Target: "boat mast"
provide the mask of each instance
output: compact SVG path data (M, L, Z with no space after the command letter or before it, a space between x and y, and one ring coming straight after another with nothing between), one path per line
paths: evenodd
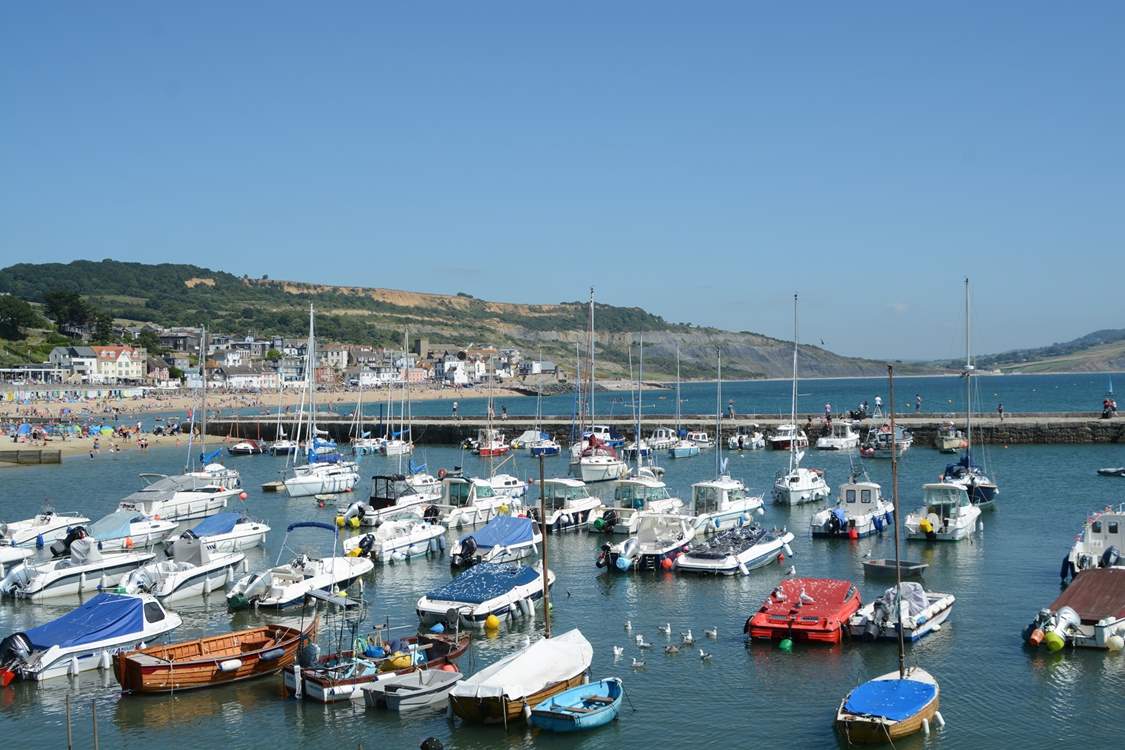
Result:
M790 441L790 473L800 464L797 458L797 437L799 433L797 426L797 416L798 370L798 340L799 336L798 321L798 296L796 292L793 297L794 303L794 339L792 373L791 416L791 423L793 427L792 439Z
M594 288L590 286L589 307L589 355L590 367L589 408L590 430L593 431L593 427L595 416L595 352L594 329L594 315L595 311L594 300Z
M636 437L634 443L636 450L637 473L639 477L642 464L642 433L643 403L642 397L643 393L643 333L638 334L639 346L639 355L637 391Z
M677 340L676 349L676 399L675 410L676 432L676 438L680 439L681 419L681 402L680 379L680 350L679 343Z
M540 522L541 526L543 549L542 561L544 632L547 639L551 639L551 607L549 599L548 539L550 534L546 524L546 515L544 465L544 456L540 452L539 457Z
M314 307L310 302L309 325L309 336L306 365L308 374L309 404L309 428L307 438L308 444L315 453L317 435L316 422L315 389L316 369L314 319Z
M896 616L898 620L898 659L900 679L905 679L905 653L904 636L901 620L901 564L900 549L898 479L898 463L896 446L894 445L895 425L895 410L893 365L888 365L889 393L889 406L892 441L891 459L892 497L894 512L894 532L896 587L895 605L897 609Z
M965 295L965 331L966 353L965 365L966 399L966 455L969 459L967 463L971 465L972 429L971 377L973 369L971 358L971 318L969 277L964 279Z
M206 366L207 346L207 341L206 328L202 326L201 331L200 358L200 365L202 381L201 414L200 457L204 456L206 451L207 399L206 401L207 389L207 370ZM189 450L189 464L194 466L194 458Z
M722 464L722 448L721 431L722 409L722 398L721 387L722 383L721 366L721 350L717 350L717 376L716 401L716 435L715 439L716 453L717 477L723 477Z

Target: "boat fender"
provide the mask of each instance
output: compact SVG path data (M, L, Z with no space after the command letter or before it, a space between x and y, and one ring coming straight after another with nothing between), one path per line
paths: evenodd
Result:
M747 523L747 518L745 514L741 514L738 518L737 523L740 528Z
M87 582L86 573L84 572L80 574L79 581L79 591L80 593L86 590L87 586Z
M749 575L749 570L745 564L740 562L738 565L739 572L743 575Z
M222 661L219 665L219 670L224 673L227 673L235 671L241 667L243 663L241 659L234 658Z
M1115 653L1121 652L1125 647L1125 639L1121 635L1115 634L1106 639L1106 646L1109 651Z
M787 542L783 544L783 549L786 555L790 557L794 556L792 549Z
M929 720L923 717L922 722L922 727L924 736L929 736L930 732L930 727Z
M596 559L596 567L600 569L605 568L608 563L608 551L604 549L600 551Z
M526 599L521 599L516 601L516 606L521 616L527 617L529 613L530 608L529 603Z
M203 585L203 594L206 596L210 595L212 591L212 586L210 577L205 577Z
M35 543L36 549L43 549L45 542L43 535L41 533L37 535Z
M619 570L624 572L628 570L630 565L629 560L622 556L619 556L615 562L616 566Z
M294 696L297 700L302 698L302 693L303 683L301 671L301 666L295 663L292 668L294 676L294 682L295 686L294 691Z
M942 729L945 725L945 721L940 711L935 711L933 718L937 729Z
M71 677L77 676L79 673L79 665L78 660L76 656L72 656L69 662L67 672L68 676Z
M282 657L285 652L284 648L275 648L263 653L260 657L262 661L273 661Z
M530 720L532 713L530 706L525 702L523 706L522 712L525 720Z
M108 670L111 665L111 658L108 650L103 649L99 657L99 661L98 666L100 670Z

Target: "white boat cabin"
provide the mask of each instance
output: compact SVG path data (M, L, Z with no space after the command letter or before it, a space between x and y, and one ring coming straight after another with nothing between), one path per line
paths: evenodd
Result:
M496 496L494 489L486 480L452 477L443 480L441 504L455 508L469 507L480 501L492 501Z

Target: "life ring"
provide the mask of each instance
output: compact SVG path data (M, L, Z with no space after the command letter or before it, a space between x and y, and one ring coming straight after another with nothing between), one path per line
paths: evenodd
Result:
M437 476L439 480L444 480L447 474L446 468L440 468L438 471Z

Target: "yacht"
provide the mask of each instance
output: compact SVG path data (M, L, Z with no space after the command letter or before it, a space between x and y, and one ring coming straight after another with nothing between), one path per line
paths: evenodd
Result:
M749 495L744 484L728 475L723 475L716 479L692 484L692 507L685 512L692 516L692 526L696 536L713 534L728 529L750 524L754 513L764 515L762 498Z
M566 478L544 480L542 504L545 508L545 519L540 517L540 506L536 504L529 506L527 512L529 517L540 523L541 527L548 532L560 532L576 530L586 527L594 513L602 511L604 506L600 498L590 494L585 484L578 480Z
M653 430L646 442L651 450L656 451L660 451L669 449L678 441L678 437L673 429L665 427L660 427Z
M200 471L193 471L177 476L149 473L140 474L141 479L148 483L145 487L125 497L119 504L119 510L133 512L160 519L177 522L202 518L223 511L230 500L244 495L241 486L239 472L216 463L209 463Z
M795 423L778 425L774 433L768 437L767 442L769 448L776 450L790 450L795 447L798 449L803 449L808 447L808 439L804 431L799 429Z
M650 476L638 476L624 479L618 482L615 488L613 504L605 509L592 511L590 525L597 531L620 534L635 535L640 512L647 512L673 514L682 512L684 504L682 500L671 496L664 482Z
M736 428L736 432L728 438L728 448L731 450L757 450L765 448L765 438L756 423L751 425L741 425Z
M456 528L483 525L498 515L517 515L523 508L522 499L498 495L487 480L474 478L448 477L443 482L443 491L440 500L432 506L437 509L440 522L450 528Z
M234 582L239 568L244 566L245 554L241 552L224 553L213 551L210 546L199 538L185 536L178 539L172 544L171 559L154 561L133 570L123 577L118 588L122 593L135 594L147 593L166 603L205 596Z
M233 553L264 545L265 539L271 528L267 525L251 519L241 513L227 512L209 517L180 534L180 539L197 539L207 546L211 553Z
M907 539L935 541L957 541L967 538L976 530L977 522L981 512L980 508L972 504L965 489L959 485L939 482L923 485L923 507L907 516L904 523Z
M98 540L84 535L70 541L67 547L68 557L46 561L27 561L10 569L0 585L0 594L37 601L52 598L94 593L115 586L125 574L154 559L155 554L151 552L131 552L103 555L98 548Z
M853 476L852 480L840 486L835 506L818 511L810 520L810 530L813 537L843 537L855 539L882 532L884 528L893 522L893 505L882 497L880 485L868 480L861 481Z
M860 440L860 436L853 428L853 424L850 420L838 419L831 422L831 433L818 438L816 445L817 450L851 450L858 447Z
M382 517L374 530L345 540L343 546L346 555L366 557L377 562L395 562L425 556L431 552L439 552L445 545L440 539L447 529L443 525L428 522L414 509L405 509Z
M118 510L86 526L72 527L67 536L53 543L50 548L52 555L58 557L68 553L70 543L76 539L89 536L97 540L98 549L103 552L131 551L136 548L149 548L166 541L177 527L177 522L154 518L132 511Z
M58 513L48 508L32 518L0 524L0 546L41 548L66 536L71 527L88 523L91 519L74 513Z

